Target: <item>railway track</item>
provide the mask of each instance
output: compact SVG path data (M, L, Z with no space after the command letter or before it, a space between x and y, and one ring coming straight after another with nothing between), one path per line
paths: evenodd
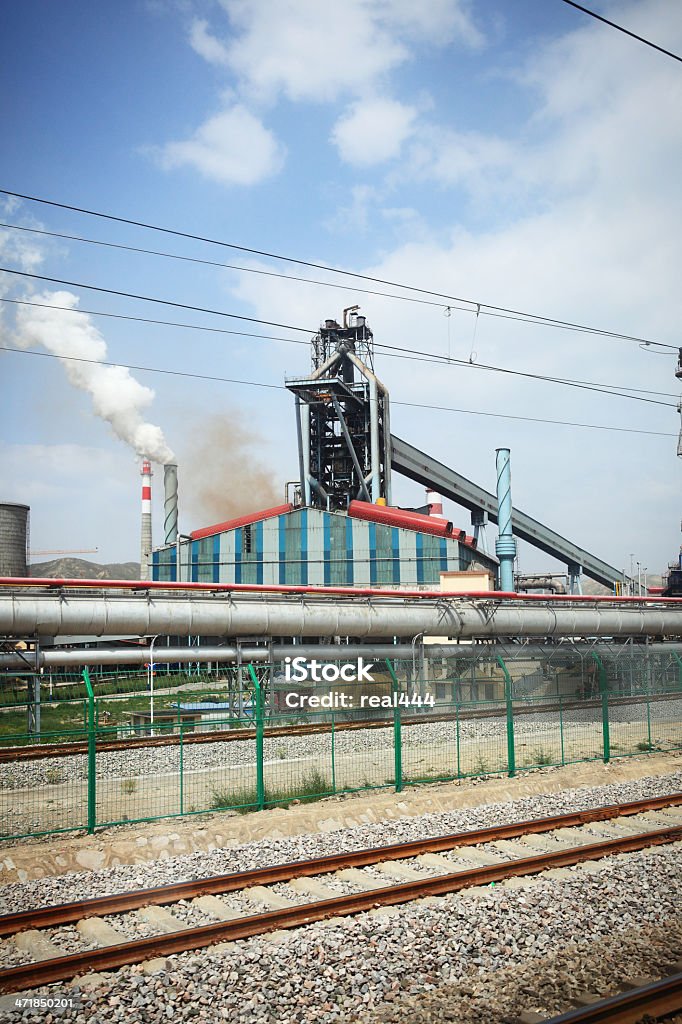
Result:
M272 738L344 731L383 729L392 727L394 721L381 718L276 726L265 726L264 737ZM0 764L82 754L88 754L88 741L75 741L68 743L46 744L0 747ZM131 739L97 739L96 750L102 752L179 745L181 735L168 733L162 736L142 737ZM251 740L256 738L255 727L229 730L214 730L198 733L185 733L182 737L183 745ZM413 726L438 722L465 721L495 717L489 706L481 709L472 709L455 714L425 714L417 716L401 717L401 726ZM548 702L530 707L514 706L514 716L559 712L559 704ZM600 700L563 702L562 712L602 708ZM625 706L642 702L645 698L640 696L610 699L610 707ZM680 700L681 693L655 695L649 698L653 702ZM500 704L500 715L505 713ZM109 731L111 727L106 727L103 732Z
M548 1016L530 1013L517 1018L517 1024L529 1024L530 1018L535 1018L536 1024L638 1024L643 1021L663 1020L682 1009L682 974L677 970L669 976L655 981L631 985L624 991L604 999L593 998L590 993L583 994L579 1000L584 1004L557 1015Z
M21 948L35 958L0 970L0 992L16 992L72 978L88 971L101 971L280 929L304 926L312 922L462 890L621 853L682 841L682 793L502 826L308 860L17 913L0 917L1 955L15 960ZM52 928L72 943L91 946L69 954L55 944ZM155 933L139 936L140 926Z

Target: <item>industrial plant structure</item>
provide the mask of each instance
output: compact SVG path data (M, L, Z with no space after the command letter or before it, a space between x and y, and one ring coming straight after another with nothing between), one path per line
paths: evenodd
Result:
M327 319L311 342L311 372L285 381L295 400L299 474L295 503L253 512L219 524L196 529L184 538L177 535L177 476L165 480L165 544L153 551L151 576L155 581L288 585L415 587L438 585L440 572L482 570L491 574L500 590L514 591L515 538L523 539L566 565L570 592L580 592L580 578L583 573L612 590L623 573L512 506L509 449L497 450L498 490L495 496L391 433L389 388L375 374L373 333L355 305L343 311L342 321ZM426 505L411 509L393 507L391 475L395 471L422 485L431 493ZM471 512L470 533L442 519L441 495L447 496ZM495 557L479 549L480 530L488 520L500 524Z

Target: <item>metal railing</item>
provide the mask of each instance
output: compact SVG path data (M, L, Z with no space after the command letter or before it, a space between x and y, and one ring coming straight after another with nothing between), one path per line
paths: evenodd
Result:
M154 691L143 689L143 677L81 673L78 699L73 698L74 677L60 679L37 715L29 700L0 703L0 838L8 839L205 813L217 810L241 812L310 801L329 795L384 788L399 791L409 785L523 771L541 767L682 749L682 661L675 652L649 652L646 647L600 645L598 650L565 648L471 649L450 657L375 663L371 683L290 682L284 665L243 665L201 674L159 671L153 678ZM40 733L30 732L23 722L41 722Z

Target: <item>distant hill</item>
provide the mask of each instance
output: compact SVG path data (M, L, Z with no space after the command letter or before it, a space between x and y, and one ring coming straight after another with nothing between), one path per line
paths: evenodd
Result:
M29 568L29 575L37 577L61 578L96 579L113 579L136 580L140 579L140 564L136 562L101 564L92 562L78 558L64 557L49 561L32 564Z

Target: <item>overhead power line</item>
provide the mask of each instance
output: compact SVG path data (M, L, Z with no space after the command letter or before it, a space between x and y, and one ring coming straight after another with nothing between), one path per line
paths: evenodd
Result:
M303 332L309 335L315 333L314 329L295 326L203 307L173 301L114 289L77 282L0 267L0 272L20 276L25 278L94 291L112 295L184 309L255 323Z
M67 356L27 349L18 349L0 345L0 351L58 360L123 368L139 372L147 372L220 383L228 383L284 391L288 389L283 385L271 384L259 381L230 378L220 376L148 366ZM677 434L600 424L593 424L505 414L420 403L408 402L392 399L391 404L401 406L471 415L589 429L603 430L666 438L677 437Z
M679 62L682 62L682 57L633 32L572 0L563 0L566 4L611 27L658 51L670 57Z
M234 250L320 270L324 272L340 275L446 300L449 303L465 303L471 311L486 315L505 314L512 318L565 329L581 331L601 336L635 342L646 345L675 349L674 345L669 345L652 340L522 311L452 295L394 281L283 255L149 223L16 192L0 188L1 194L110 221Z
M653 394L677 399L677 395L646 390L557 377L480 363L439 354L376 342L375 347L385 349L384 356L442 365L452 365L460 367L498 373L599 392L608 395L675 408L676 404L640 396ZM300 339L293 339L198 326L105 313L101 314L91 310L71 309L59 306L22 300L0 298L1 302L47 308L67 313L110 316L148 323L216 332L308 346L307 342ZM138 296L133 297L153 302L162 302L166 300ZM191 310L197 308L176 303L170 304ZM95 287L87 285L83 286L70 282L73 287ZM221 312L217 315L230 316L235 315ZM101 289L110 293L110 289ZM258 321L266 324L270 321Z

